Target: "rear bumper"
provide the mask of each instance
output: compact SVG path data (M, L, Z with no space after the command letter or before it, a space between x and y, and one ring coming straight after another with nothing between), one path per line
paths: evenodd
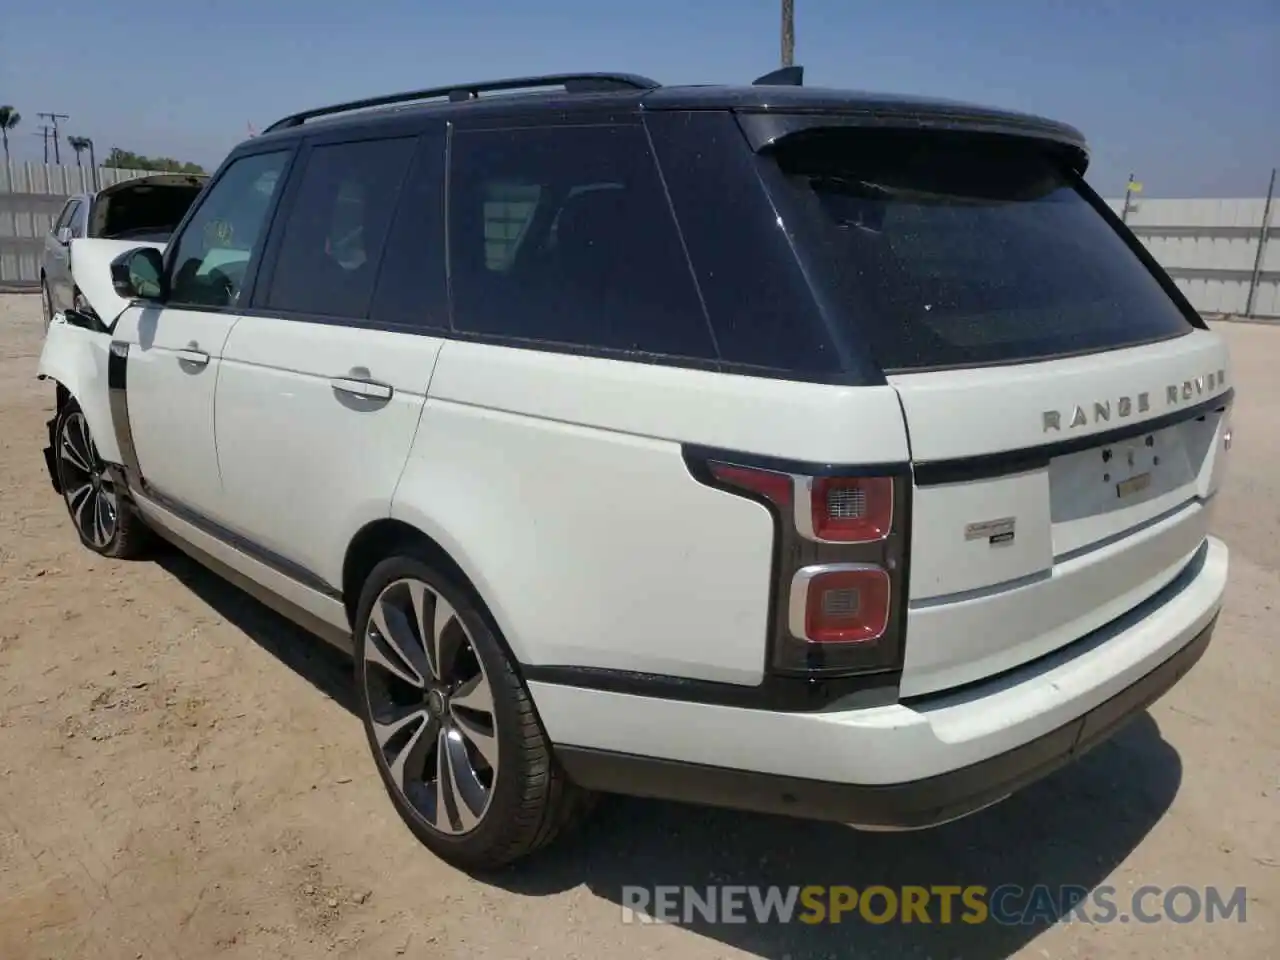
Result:
M1190 565L1164 591L1124 617L1062 651L1019 670L959 691L864 710L787 714L652 699L542 684L529 686L567 774L583 786L606 791L887 828L911 829L933 825L979 810L1059 768L1103 740L1172 687L1198 660L1210 642L1221 606L1227 571L1227 548L1209 537Z
M556 751L570 778L592 789L708 805L890 829L913 829L936 825L980 810L1060 768L1106 738L1166 692L1195 664L1209 644L1216 619L1176 654L1142 680L1085 715L1019 748L958 770L912 782L878 786L866 786L777 776L582 748L562 747Z

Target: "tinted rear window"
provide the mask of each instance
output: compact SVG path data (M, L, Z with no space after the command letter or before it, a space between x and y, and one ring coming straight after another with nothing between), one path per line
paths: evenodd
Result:
M886 371L1020 362L1136 345L1187 333L1192 326L1155 278L1089 200L1073 175L1044 148L1025 142L968 135L891 131L827 130L797 135L779 148L776 160L818 268L819 281L832 297L840 323L855 326Z

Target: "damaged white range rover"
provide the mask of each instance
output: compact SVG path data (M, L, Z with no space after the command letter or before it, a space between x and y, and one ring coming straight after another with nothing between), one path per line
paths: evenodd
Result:
M1227 548L1207 531L1230 443L1232 376L1226 347L1083 179L1088 150L1077 130L1045 119L954 103L805 89L787 72L745 87L666 87L630 74L559 75L421 91L299 113L233 150L161 252L78 245L72 269L89 308L59 313L49 329L39 373L58 384L47 466L85 546L111 557L137 556L156 532L355 657L359 705L376 767L404 823L438 855L471 868L513 861L543 846L604 790L889 828L921 828L979 810L1082 753L1175 684L1209 644L1227 581Z

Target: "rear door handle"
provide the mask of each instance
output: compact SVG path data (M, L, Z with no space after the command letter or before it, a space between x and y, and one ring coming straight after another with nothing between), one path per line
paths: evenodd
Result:
M393 389L390 385L365 377L344 376L331 378L329 382L334 390L349 395L365 399L388 400L393 396Z
M178 358L181 362L198 367L203 367L207 365L211 359L208 353L200 349L197 342L191 340L185 348L177 351Z

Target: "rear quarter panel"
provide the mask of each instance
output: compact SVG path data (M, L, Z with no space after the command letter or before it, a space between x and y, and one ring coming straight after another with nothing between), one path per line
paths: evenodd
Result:
M772 570L773 521L761 505L700 484L684 465L681 442L828 462L856 449L870 463L906 458L898 403L891 389L820 386L451 341L441 351L416 440L391 513L436 538L472 579L521 663L597 667L753 685L763 679Z

